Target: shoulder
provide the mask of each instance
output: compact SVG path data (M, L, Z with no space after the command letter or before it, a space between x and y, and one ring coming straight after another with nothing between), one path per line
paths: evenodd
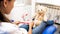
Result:
M15 25L7 22L2 22L0 28L0 30L10 32L11 33L12 31L12 34L23 34L21 33L26 34L27 34L27 31L23 28L17 28L19 27Z
M0 29L4 31L12 31L17 29L19 28L15 25L7 22L2 22L0 27L2 27Z

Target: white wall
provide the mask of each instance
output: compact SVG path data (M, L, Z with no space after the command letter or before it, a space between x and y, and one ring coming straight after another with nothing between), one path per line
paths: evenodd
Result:
M10 15L10 20L21 21L23 21L22 16L24 13L29 13L29 15L28 15L30 19L31 17L30 16L32 8L31 7L31 0L27 1L29 0L16 0L14 6L14 7L11 12ZM27 18L28 18L28 17L27 16Z
M38 3L44 3L49 4L56 5L60 6L60 0L34 0Z
M35 10L35 3L43 3L56 5L60 6L60 1L58 0L16 0L15 5L14 3L14 7L10 15L11 16L10 19L17 20L22 20L21 17L24 12L25 14L25 11L29 13L30 14L29 17L30 19L33 15Z

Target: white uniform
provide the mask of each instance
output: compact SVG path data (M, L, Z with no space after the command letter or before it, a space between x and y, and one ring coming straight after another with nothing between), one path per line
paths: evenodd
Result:
M27 34L27 31L23 28L17 28L19 27L15 25L10 23L9 23L4 22L0 23L0 34L4 34L2 33L6 32L10 34Z

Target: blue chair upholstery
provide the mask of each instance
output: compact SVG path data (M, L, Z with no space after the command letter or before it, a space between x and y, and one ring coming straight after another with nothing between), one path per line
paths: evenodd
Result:
M54 32L58 29L53 25L49 26L47 26L45 30L44 30L42 34L54 34Z

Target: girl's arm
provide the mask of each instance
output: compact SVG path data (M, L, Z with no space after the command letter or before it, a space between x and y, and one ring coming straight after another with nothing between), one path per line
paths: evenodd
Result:
M29 24L29 29L28 34L32 34L32 28L34 24L33 22Z

